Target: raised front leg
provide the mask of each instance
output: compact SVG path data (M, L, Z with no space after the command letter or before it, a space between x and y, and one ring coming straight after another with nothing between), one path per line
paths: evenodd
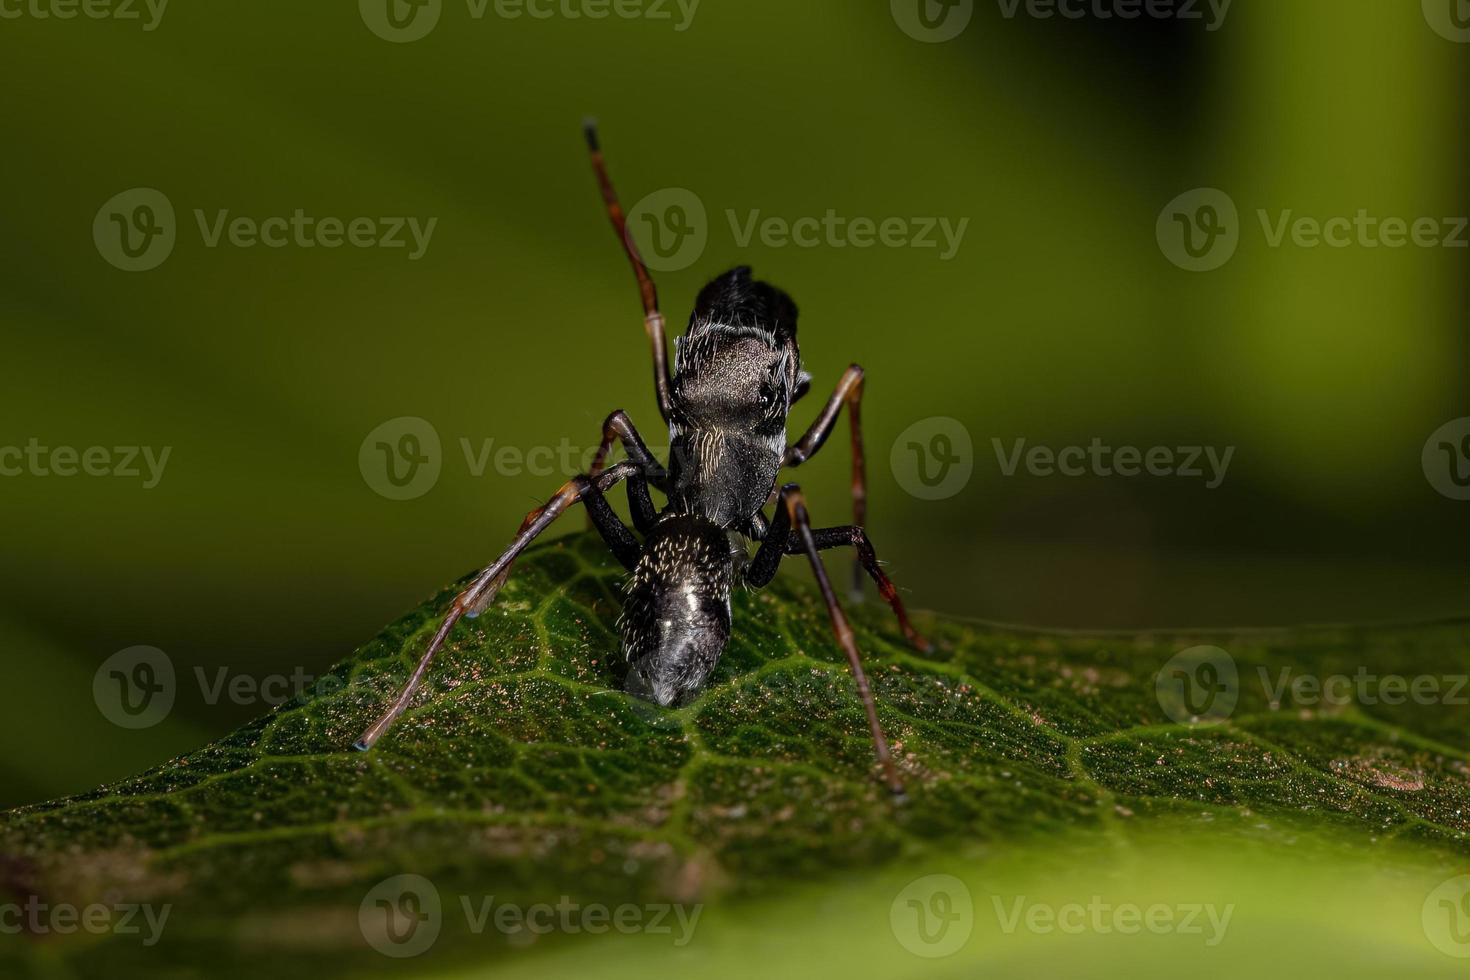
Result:
M672 383L669 370L665 322L660 311L656 287L627 229L627 220L610 178L601 149L595 123L589 120L583 125L592 163L609 217L631 264L638 283L645 316L645 328L652 350L655 390L660 412L666 423L669 419L672 411Z

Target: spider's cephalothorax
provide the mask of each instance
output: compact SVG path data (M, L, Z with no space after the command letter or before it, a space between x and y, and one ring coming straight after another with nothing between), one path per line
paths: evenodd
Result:
M408 707L432 660L461 616L475 616L493 601L520 553L569 506L580 501L613 554L630 571L620 623L629 692L666 706L685 702L702 688L732 633L730 595L737 582L756 587L769 583L785 555L803 555L809 560L862 701L877 757L891 790L903 790L850 629L818 553L839 546L856 550L855 589L866 572L895 613L908 640L925 650L928 646L910 624L895 586L880 567L863 525L866 496L859 411L865 373L855 364L846 371L811 427L794 444L787 441L786 422L791 406L809 391L796 340L797 308L786 292L752 278L750 268L739 267L715 279L700 292L685 335L678 339L674 371L669 370L664 324L654 284L627 232L626 219L607 174L594 128L589 123L586 134L605 203L638 280L652 352L659 411L669 427L671 447L669 467L660 466L624 411L608 416L591 470L568 481L548 503L528 514L511 546L456 597L400 695L354 746L368 750ZM806 462L824 443L846 407L852 430L854 524L813 529L800 487L789 483L775 493L780 470ZM624 481L636 535L615 513L603 494ZM606 466L613 443L620 441L629 459ZM668 498L662 513L653 506L650 486ZM746 554L746 539L761 542L753 557ZM774 496L776 507L768 520L763 511Z
M677 339L670 422L669 506L704 517L722 528L744 531L750 518L766 504L781 469L786 446L786 419L802 375L796 336L797 307L786 293L764 282L753 280L749 267L739 267L712 281L701 291L685 335Z

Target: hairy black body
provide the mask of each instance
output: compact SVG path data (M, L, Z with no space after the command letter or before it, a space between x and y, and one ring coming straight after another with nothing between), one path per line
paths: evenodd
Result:
M695 696L716 666L732 629L730 596L737 583L758 587L770 582L785 555L807 556L856 682L885 779L896 794L902 789L855 642L818 552L850 546L858 553L855 575L870 575L913 644L927 646L910 624L896 588L880 567L862 525L866 497L859 412L864 374L855 364L846 372L815 422L795 444L786 441L790 408L810 389L797 342L797 307L789 295L739 267L716 278L701 290L669 371L663 321L654 285L627 232L626 220L606 172L595 132L589 124L587 136L604 201L638 279L653 356L656 395L671 438L668 468L659 465L626 414L614 411L604 423L602 441L590 471L569 481L547 504L528 514L513 544L456 598L402 693L355 745L369 749L408 706L431 661L459 617L476 615L493 601L521 550L573 503L580 501L611 551L630 571L619 630L629 668L625 687L630 693L669 707ZM781 469L803 463L822 446L846 406L852 427L854 524L814 530L800 488L790 483L775 492ZM603 494L624 481L636 535L615 513ZM613 443L620 441L629 459L607 468ZM650 486L667 496L663 511L654 509ZM746 541L760 542L753 557L747 552ZM774 500L776 507L769 521L763 509Z
M669 506L649 535L631 578L621 623L623 644L630 666L627 689L664 705L678 704L699 690L718 660L731 631L729 597L745 552L730 540L729 531L752 539L765 537L765 529L751 524L774 490L786 445L786 418L801 375L796 336L797 307L782 290L752 279L750 268L739 267L714 280L700 292L685 335L677 340L669 420L671 455L667 481Z
M646 537L643 551L628 580L620 626L623 649L630 665L625 690L666 706L676 704L698 691L717 663L729 637L731 626L730 594L735 583L735 550L726 533L717 525L701 517L682 513L667 513Z

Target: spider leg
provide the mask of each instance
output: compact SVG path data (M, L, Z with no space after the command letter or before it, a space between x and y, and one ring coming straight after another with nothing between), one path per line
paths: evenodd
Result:
M634 525L640 533L646 534L656 522L657 514L648 492L649 480L661 478L663 472L624 412L617 410L605 420L603 440L587 478L597 481L604 471L606 455L614 439L622 438L631 461L639 465L639 471L627 479L627 494ZM464 614L472 619L489 606L509 576L512 567L507 566L490 585L476 604ZM587 508L587 527L601 529L618 520L603 500L599 506L589 502ZM534 509L527 514L518 533L526 531L543 511L543 507ZM607 516L599 516L599 508L607 509Z
M747 580L756 585L769 581L784 554L805 554L809 560L831 620L833 631L846 656L867 716L877 760L884 770L885 781L895 796L902 796L903 788L887 741L878 718L874 699L851 628L834 592L819 554L821 548L813 531L802 492L797 484L787 484L782 489L776 512L765 539L747 570Z
M853 364L844 373L819 415L805 434L785 451L782 466L797 467L817 453L831 434L843 406L847 406L851 433L853 522L858 528L866 525L867 496L864 452L861 424L861 402L864 386L864 372L861 366ZM861 600L863 564L854 562L852 578L853 599Z
M915 629L911 622L897 587L882 568L873 546L864 529L853 524L812 530L812 538L818 552L841 547L854 547L860 569L866 571L897 618L900 627L909 643L922 652L931 652L932 644ZM804 540L791 532L789 515L784 507L779 506L769 527L760 539L762 543L749 565L746 575L747 583L758 588L768 584L774 576L783 557L804 553Z
M655 390L661 415L667 423L672 413L672 384L668 361L665 321L659 309L656 287L627 228L627 219L611 181L601 149L595 122L588 120L583 124L592 164L609 217L632 266L638 283L645 316L645 328L652 350Z
M932 652L933 645L913 627L897 588L881 567L874 548L864 529L854 524L813 530L812 536L819 551L840 547L855 548L859 567L867 572L898 620L900 627L910 644L922 652ZM794 539L788 542L786 555L802 554L802 542Z
M624 410L616 410L603 423L602 438L587 475L594 479L602 473L614 442L620 440L629 459L640 466L644 479L628 481L628 495L630 510L636 528L646 535L656 521L656 513L648 494L649 484L667 494L666 472L649 449Z
M623 479L638 478L637 464L623 461L594 479L581 474L564 484L546 505L531 513L507 550L481 573L454 600L409 679L391 706L368 728L353 747L361 751L369 750L408 707L414 694L422 682L434 657L442 647L454 625L472 610L483 609L498 590L516 557L543 531L572 504L580 499L594 515L599 530L615 556L631 570L642 549L630 530L621 523L602 494Z
M665 487L665 472L648 448L625 412L617 409L604 420L602 439L587 476L596 481L604 471L613 442L621 440L630 460L639 465L640 474L627 480L627 494L634 525L640 533L647 534L656 522L657 514L648 492L650 483L662 491ZM477 605L466 612L469 617L477 616L488 606L511 573L508 566L486 592ZM528 512L520 530L525 531L540 513L541 507ZM593 508L587 508L587 527L592 528L601 527Z

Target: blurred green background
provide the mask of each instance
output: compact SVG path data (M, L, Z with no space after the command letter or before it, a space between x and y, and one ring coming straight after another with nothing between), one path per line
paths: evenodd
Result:
M162 479L22 474L0 478L0 620L9 703L1 716L0 806L79 791L186 751L265 709L258 698L210 700L196 679L320 672L437 586L496 555L524 513L567 475L471 469L460 446L591 447L609 410L627 408L652 443L661 445L635 288L599 205L580 140L579 120L595 114L625 204L667 187L691 190L707 210L708 245L689 266L657 274L675 328L706 278L742 262L794 293L815 396L794 412L802 428L849 361L866 365L871 535L915 605L967 616L1051 626L1150 627L1415 618L1470 612L1469 505L1435 491L1420 460L1431 432L1470 412L1464 248L1271 247L1256 215L1444 217L1468 213L1464 119L1470 48L1435 29L1432 5L1374 0L1236 0L1223 21L1005 16L1009 4L976 2L969 27L945 44L913 38L885 2L704 0L688 22L673 3L668 18L507 18L446 0L435 29L409 44L386 41L351 2L170 4L159 21L21 16L0 20L6 191L0 196L5 445L169 447ZM1236 447L1226 480L1004 475L991 442ZM438 219L421 259L402 248L208 247L194 216L290 216L298 207L312 217ZM726 218L822 216L969 220L959 250L741 244ZM93 673L114 652L144 643L168 653L179 691L168 719L142 731L114 727L93 701ZM1155 234L1164 205L1198 186L1223 189L1239 208L1239 251L1210 273L1177 268ZM94 217L113 196L139 186L162 192L176 211L176 246L156 269L128 272L109 264L93 238ZM405 415L427 419L443 443L438 483L411 501L382 497L359 470L359 447L380 424ZM957 419L973 441L972 477L945 500L919 499L890 461L901 432L934 416ZM799 472L819 522L847 521L845 424L826 452Z

